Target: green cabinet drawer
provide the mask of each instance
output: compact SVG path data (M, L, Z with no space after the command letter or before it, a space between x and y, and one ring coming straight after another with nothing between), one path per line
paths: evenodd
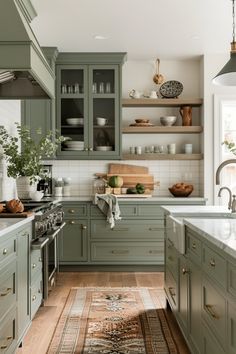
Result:
M86 217L87 215L87 204L82 204L74 203L76 204L70 203L72 204L67 204L63 203L63 210L65 214L65 218L71 218Z
M123 205L119 203L120 210L121 214L121 217L133 217L138 216L138 207L136 204L128 205ZM106 217L96 205L91 205L90 214L91 212L91 217Z
M15 285L16 277L16 262L14 259L11 263L7 264L5 268L1 269L0 282L0 319L1 319L11 306L15 304L16 300L16 283Z
M228 313L227 317L228 321L228 354L235 354L236 352L236 304L228 303Z
M178 273L178 254L171 240L167 239L165 241L165 263L172 275L177 281Z
M99 220L91 220L91 239L107 239L111 241L118 241L121 239L135 239L144 241L145 240L155 240L164 241L164 220L149 220L148 223L144 220L121 220L116 222L115 227L111 230L110 223L109 225L105 219Z
M30 294L31 312L30 310L31 317L30 315L31 319L32 320L36 313L42 302L42 277L40 273L32 285L31 284Z
M228 290L230 294L236 297L236 265L232 264L233 263L228 262L228 271L227 278L228 286Z
M201 263L201 241L196 237L195 237L194 233L193 233L187 229L186 238L186 254L196 262L199 263Z
M14 306L13 309L1 320L0 325L0 353L3 354L10 354L15 353L16 345L16 309Z
M141 216L149 218L149 217L162 218L164 219L164 212L159 205L139 205L138 208L138 215Z
M215 335L223 348L226 346L227 331L226 330L227 321L226 318L226 301L225 299L216 286L211 283L204 277L202 281L202 318L204 319Z
M203 265L203 269L215 280L221 285L225 288L226 288L227 280L227 264L225 259L220 256L220 255L210 248L204 245L203 244L202 261Z
M178 308L178 294L177 283L173 276L168 267L166 267L165 272L165 283L164 287L165 291L169 304L172 309L173 312L176 312Z
M34 281L34 280L37 276L39 272L42 272L42 257L41 250L39 249L31 250L30 257L30 272L31 285Z
M91 242L91 260L99 262L119 263L124 262L128 264L132 263L139 264L143 262L149 264L147 263L163 264L164 258L164 246L163 242L135 242Z
M202 327L202 342L200 354L228 354L230 353L225 352L219 344L216 339L209 330L207 326L206 326L203 322L198 325Z
M8 262L8 260L12 257L16 256L16 235L14 234L6 234L0 240L0 266L4 266L4 262Z

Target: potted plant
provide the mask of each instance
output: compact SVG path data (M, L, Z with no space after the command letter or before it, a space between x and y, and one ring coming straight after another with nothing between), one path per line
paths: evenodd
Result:
M36 190L36 183L38 180L46 177L43 170L42 158L49 157L54 155L59 145L65 139L61 136L56 138L51 130L46 136L40 138L39 142L37 143L31 138L29 129L25 126L15 123L16 124L18 136L13 136L9 134L7 130L3 127L0 128L0 145L7 163L7 175L16 179L18 198L26 199L30 197L30 193Z

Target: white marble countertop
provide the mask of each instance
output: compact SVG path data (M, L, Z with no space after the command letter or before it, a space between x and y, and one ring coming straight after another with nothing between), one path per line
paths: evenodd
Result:
M230 209L229 211L227 207L223 206L205 205L207 206L201 205L190 205L186 207L186 205L175 205L171 206L163 206L162 209L168 214L170 214L174 216L185 217L197 216L198 217L211 216L213 217L217 215L218 216L223 216L221 217L227 216L231 214Z
M204 218L188 218L183 220L184 224L190 227L194 231L196 232L204 238L211 242L230 255L236 259L236 219L228 219L230 218L222 219L218 218L216 219L210 218L212 219Z
M149 202L172 202L179 203L183 202L187 203L206 201L207 199L203 197L189 197L185 198L165 197L160 197L152 196L154 197L146 198L141 198L137 197L137 198L132 197L122 198L118 199L120 203L123 202L131 201L135 203L136 201ZM64 197L54 197L50 198L53 200L57 200L67 202L82 202L93 201L94 196L70 196L66 197L62 196Z
M19 227L20 227L30 222L34 219L34 216L29 216L31 217L23 218L1 218L0 221L0 237L9 232L13 231Z

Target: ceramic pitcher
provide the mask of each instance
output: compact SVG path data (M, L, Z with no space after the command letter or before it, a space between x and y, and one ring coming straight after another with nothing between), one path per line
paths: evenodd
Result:
M179 111L181 115L182 119L182 126L191 126L192 124L192 107L190 106L182 106Z

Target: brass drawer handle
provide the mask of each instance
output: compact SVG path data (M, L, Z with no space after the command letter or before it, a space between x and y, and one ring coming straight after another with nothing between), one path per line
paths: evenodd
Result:
M11 292L12 288L7 288L5 292L1 293L0 294L1 298L2 297L6 296Z
M6 345L2 345L0 348L1 349L5 349L9 347Z
M210 265L213 267L217 266L216 265L215 260L212 258L210 261Z
M88 148L84 148L84 151L88 151Z
M151 227L147 230L152 231L159 231L164 229L160 227L158 228L153 228Z
M87 229L87 226L82 224L81 227L84 231L85 230Z
M40 294L41 293L41 289L38 289L38 293Z
M73 220L69 221L70 224L74 225L76 222Z
M173 287L169 287L168 290L169 288L169 292L172 297L175 297L176 295L176 294Z
M2 255L6 255L8 253L8 249L4 248L2 253L4 254Z
M90 146L89 151L93 151L93 148L91 147Z
M40 256L38 260L40 262L42 262L42 258Z
M204 306L206 311L211 317L215 319L219 319L220 318L219 315L218 315L214 312L212 308L213 308L213 305L206 305Z
M35 301L36 300L36 296L35 294L32 298L32 301Z
M70 209L68 212L72 214L76 213L75 212L75 210L74 209Z
M120 232L129 231L129 228L113 228L112 231L119 231Z
M129 252L129 250L112 250L111 253L114 254L120 254L120 255L124 254L128 254Z
M8 335L7 340L12 340L13 338L13 336L9 336Z
M182 268L182 273L183 275L188 274L189 274L189 270L185 269L187 268Z
M192 249L196 249L196 244L197 243L193 242L192 247Z
M32 265L33 270L35 267L36 269L36 264L34 262Z

